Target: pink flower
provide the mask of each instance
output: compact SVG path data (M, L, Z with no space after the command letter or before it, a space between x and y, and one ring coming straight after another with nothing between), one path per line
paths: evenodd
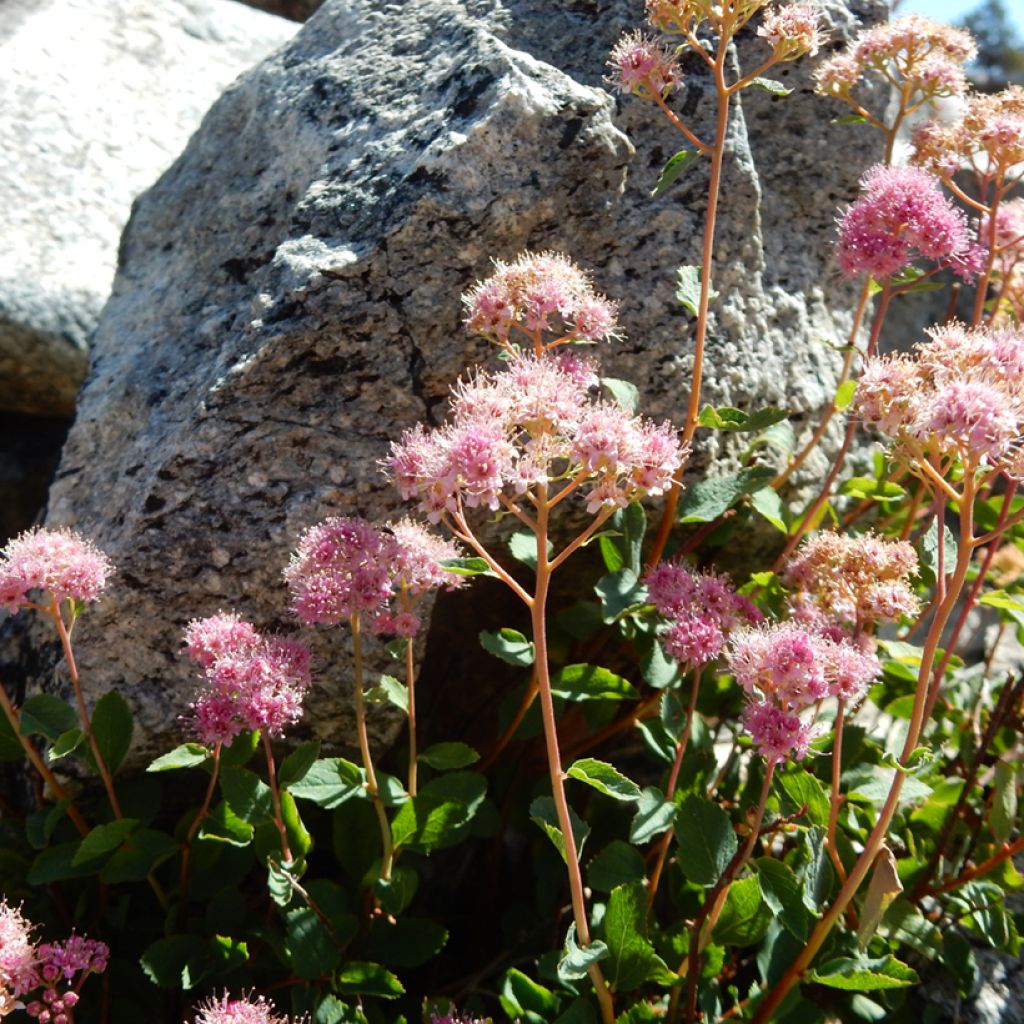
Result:
M971 241L966 217L942 194L938 179L916 168L879 166L868 171L860 181L865 195L848 209L839 222L838 258L842 269L849 277L865 271L878 280L892 277L919 257L952 269L965 277L980 270L980 251Z
M23 995L38 984L35 972L37 956L31 937L32 925L16 908L9 906L5 900L0 900L0 990L9 989L15 997Z
M771 45L778 59L791 60L805 54L815 55L823 41L820 25L820 10L815 3L791 3L775 8L771 8L766 11L757 33Z
M91 543L70 530L37 528L22 534L7 544L0 559L0 606L13 613L30 600L29 594L34 591L47 591L57 602L71 600L91 602L99 597L114 569L107 556Z
M189 623L184 636L187 656L203 668L208 668L224 655L250 649L259 643L259 636L252 624L242 620L235 614L221 612L203 619L196 619Z
M739 632L733 637L728 656L730 667L738 683L749 693L759 691L783 707L800 709L829 696L829 642L824 638L791 623L767 625Z
M766 701L751 701L744 709L742 720L755 745L768 764L776 764L791 760L800 761L807 757L813 737L812 727L801 719L798 714Z
M293 594L293 609L304 623L338 624L362 612L371 616L380 610L390 596L390 569L383 557L386 545L385 536L363 519L331 517L304 532L300 538L297 550L283 574Z
M613 71L605 80L618 90L649 99L662 96L683 76L672 52L659 41L635 31L622 36L611 52L608 65Z
M1018 419L1005 404L999 390L982 381L953 381L937 390L933 407L924 427L941 442L945 441L968 450L991 465L1009 450L1018 435Z
M433 533L408 517L386 527L394 540L387 553L392 566L393 587L406 588L412 595L417 596L428 591L443 588L453 590L465 584L465 578L446 570L441 563L462 557L462 551L458 545Z
M231 998L227 993L220 997L213 997L196 1007L195 1024L290 1024L288 1017L276 1015L274 1004L263 997L244 996L238 999Z

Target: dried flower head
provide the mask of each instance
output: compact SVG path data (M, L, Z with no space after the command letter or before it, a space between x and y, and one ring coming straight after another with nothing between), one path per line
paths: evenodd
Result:
M940 266L948 266L962 276L970 276L982 269L984 252L972 243L966 216L943 194L938 179L916 168L878 165L867 172L860 182L865 195L852 205L840 219L837 253L842 271L851 277L865 271L878 280L891 278L918 257Z
M530 490L556 484L571 492L583 487L588 509L593 514L605 506L622 507L641 495L664 493L684 457L674 430L667 424L658 425L632 415L617 405L594 399L578 376L565 372L554 359L523 357L496 374L479 374L455 388L450 404L451 418L447 424L429 432L419 425L393 444L385 466L405 499L415 498L432 523L440 521L445 514L461 516L466 508L485 507L493 511L519 501Z
M757 34L772 46L775 58L780 61L794 60L804 55L815 55L824 40L820 22L820 9L816 3L800 2L769 8L765 13Z
M100 596L113 569L108 557L90 542L71 530L38 528L21 534L7 544L0 559L0 606L13 613L30 601L30 594L45 592L58 602L69 600L92 602Z
M463 295L467 327L510 351L514 351L511 335L515 329L532 348L550 348L571 342L594 342L618 337L616 305L595 292L589 276L563 255L549 252L534 254L526 252L511 264L496 260L494 272ZM551 332L556 337L544 344L541 335Z

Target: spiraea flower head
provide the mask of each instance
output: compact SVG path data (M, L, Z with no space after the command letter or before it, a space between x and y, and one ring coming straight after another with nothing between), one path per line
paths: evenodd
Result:
M0 990L6 989L15 997L23 995L37 985L35 969L37 958L35 946L31 936L33 926L21 913L19 909L11 906L4 900L0 900Z
M794 590L792 601L799 608L812 609L826 621L859 632L878 623L895 621L902 616L913 616L920 608L909 581L916 573L918 561L913 547L905 542L887 540L872 534L854 536L832 531L821 531L808 538L788 560L782 574L783 583Z
M986 327L970 329L954 322L930 330L931 342L916 345L913 357L872 359L867 362L864 373L867 387L857 386L852 411L890 437L898 453L912 470L926 455L957 460L974 468L998 468L1017 480L1022 469L1021 438L1024 427L1024 331L1014 327ZM898 413L886 409L884 400L887 394Z
M308 624L339 624L361 613L371 616L381 610L391 594L391 571L383 555L388 541L382 533L365 520L351 517L331 517L305 531L300 538L297 549L283 574L293 594L293 609L302 621Z
M591 513L605 506L623 506L642 495L664 493L682 462L683 453L674 430L667 424L656 424L632 415L619 406L593 397L587 379L548 356L515 358L505 370L492 374L480 373L453 390L448 424L428 432L422 426L406 432L384 464L405 499L415 498L431 522L439 522L445 514L461 516L466 508L485 507L493 511L520 500L531 489L560 483L571 491L581 487Z
M185 653L203 670L204 680L191 706L191 725L199 740L209 746L231 742L244 729L265 731L270 735L279 735L301 718L303 697L311 684L309 650L299 643L278 637L263 637L252 624L233 615L219 614L190 623L185 632Z
M589 276L564 255L547 252L536 254L526 252L511 263L496 260L494 272L463 295L467 328L514 352L514 331L520 335L518 340L537 350L572 342L585 343L611 339L618 336L616 305L596 292ZM555 337L546 343L541 336L547 332Z
M646 99L663 98L681 77L681 70L673 53L661 41L645 35L638 30L622 36L611 52L608 62L611 72L605 80L616 89Z
M783 61L794 60L801 56L816 54L824 39L820 23L820 10L816 3L799 2L768 8L756 33L772 46L776 59Z
M263 997L245 996L235 999L226 993L219 997L213 997L196 1007L195 1024L293 1024L289 1017L277 1014L274 1004ZM301 1021L295 1020L294 1024L303 1024L308 1019L303 1017Z
M972 276L983 266L984 252L971 241L967 218L942 192L939 180L918 168L878 166L867 171L861 182L864 195L847 210L840 219L837 252L840 268L850 277L865 271L878 280L892 278L918 257L943 267L948 266L962 276Z
M21 534L6 545L0 558L0 606L13 613L30 601L33 593L38 597L47 592L58 603L67 600L90 602L98 599L114 569L107 556L90 542L71 530L38 528Z
M766 700L751 700L746 704L742 716L743 726L751 737L758 751L768 764L776 764L791 760L800 761L807 757L814 735L813 726L802 718L797 713Z
M900 88L905 93L907 105L916 107L931 100L963 95L967 83L962 67L976 56L976 44L969 33L912 13L889 23L868 28L855 37L847 49L820 64L815 74L818 93L845 99L849 97L852 89L861 80L870 79Z
M457 1011L454 1006L450 1006L448 1011L443 1014L435 1012L431 1013L431 1019L430 1024L492 1024L492 1019L477 1017Z

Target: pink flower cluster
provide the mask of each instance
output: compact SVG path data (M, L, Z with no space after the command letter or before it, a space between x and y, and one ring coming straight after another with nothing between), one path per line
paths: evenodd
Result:
M973 467L996 467L1016 479L1024 478L1024 461L1019 444L1024 423L1024 330L1010 327L970 329L955 323L928 330L933 341L917 345L913 355L897 354L868 360L858 384L852 411L890 436L911 469L928 454L941 459L956 459Z
M836 623L857 634L882 622L893 622L903 616L913 616L919 611L919 603L909 583L917 571L918 557L910 543L887 540L872 534L852 536L832 531L822 531L807 539L788 561L782 575L784 584L795 591L790 601L794 617L808 623Z
M596 293L588 275L563 255L549 252L534 254L527 252L511 263L496 260L494 272L463 296L468 328L507 349L515 351L510 336L513 329L518 329L536 350L572 342L596 342L617 337L617 309L614 303ZM544 332L556 334L555 340L544 344L540 338Z
M71 1024L73 1009L79 1000L78 989L87 974L105 972L109 958L109 949L103 942L73 935L64 942L35 944L31 934L34 926L17 910L0 899L0 1018L15 1009L16 1001L24 1002L25 997L35 992L38 998L32 999L24 1007L27 1013L42 1024ZM77 975L82 976L75 985Z
M277 1015L274 1004L263 997L244 996L235 1000L226 993L220 997L212 997L206 1002L196 1007L197 1013L194 1024L290 1024L289 1017Z
M804 2L768 8L756 33L772 46L776 59L784 61L793 60L804 55L815 55L824 40L820 25L820 10L817 4Z
M647 99L662 98L683 75L673 52L660 41L644 35L638 30L622 36L611 52L607 64L613 71L606 79L610 85L621 91Z
M443 562L461 557L460 547L407 518L380 530L364 519L331 517L306 531L300 539L298 548L284 574L293 594L293 609L306 624L339 624L359 615L363 625L372 631L412 637L422 624L412 610L416 600L429 591L444 588L451 590L464 584L464 579L444 569Z
M858 703L881 670L875 655L855 644L827 633L807 629L793 622L762 625L735 634L727 652L729 666L736 679L751 698L744 712L743 721L760 752L770 764L792 758L801 759L806 756L813 736L813 723L802 718L800 713L829 697L838 697L850 704Z
M450 1007L447 1013L442 1015L435 1012L431 1012L430 1024L492 1024L491 1018L480 1018L458 1012L454 1007Z
M665 650L678 661L697 668L715 661L719 657L727 637L735 630L761 621L762 615L751 602L734 591L727 579L712 572L695 573L682 562L664 562L652 569L646 577L650 600L669 623L660 636Z
M278 735L301 718L303 697L311 684L309 651L300 643L276 637L263 637L253 625L232 614L219 613L190 623L185 632L186 654L204 671L204 683L190 707L192 725L199 740L209 746L231 742L243 729L262 730L271 735Z
M967 219L942 192L938 179L918 168L877 165L869 170L860 181L865 195L851 206L839 220L838 259L843 272L851 277L865 271L877 280L887 279L903 270L916 258L924 258L940 267L948 266L961 276L968 277L980 271L984 263L984 251L971 241Z
M997 178L1005 176L1016 177L1024 160L1024 87L1012 86L1000 92L972 94L966 101L959 119L950 124L937 120L927 122L916 129L913 135L913 162L935 173L951 177L964 165L980 174Z
M58 603L65 600L94 601L99 597L113 571L113 567L107 556L90 542L68 529L49 529L39 528L23 533L6 545L0 558L0 606L13 613L30 602L32 593L48 592Z
M856 36L847 49L819 65L815 77L819 94L847 99L854 85L866 77L906 90L908 103L916 106L931 99L963 95L967 85L963 66L975 58L978 49L969 33L912 13L866 30Z
M617 405L593 399L578 373L566 372L556 359L527 357L514 360L508 368L495 374L481 373L457 386L450 403L451 417L447 424L429 432L419 425L394 444L385 464L404 498L416 498L431 522L438 522L447 512L461 517L464 508L484 506L493 511L520 498L534 487L565 481L570 489L587 484L587 510L594 513L607 504L622 507L641 495L664 493L684 458L674 428L635 417Z

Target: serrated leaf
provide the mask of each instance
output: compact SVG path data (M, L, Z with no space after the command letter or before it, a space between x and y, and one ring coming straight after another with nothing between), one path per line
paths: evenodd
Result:
M286 789L302 780L320 755L320 740L311 740L301 744L282 761L277 774L279 788Z
M607 964L604 973L610 985L624 991L635 989L646 981L657 981L663 984L672 984L676 977L656 953L647 936L647 889L642 882L633 882L617 887L610 895L603 921L604 939L608 948Z
M198 962L205 958L207 947L206 941L198 936L182 935L175 935L155 941L147 948L140 959L140 965L147 976L157 987L174 989L183 988L190 988L194 982L193 972L188 970L189 961Z
M76 711L65 702L50 694L40 693L26 699L19 709L20 727L20 734L24 736L41 735L54 743L65 733L79 726Z
M342 758L317 759L310 767L301 781L292 785L290 791L294 797L310 801L328 809L336 808L349 799L366 795L365 786L360 769L354 764Z
M382 674L378 685L366 692L366 699L371 703L388 703L408 714L409 706L408 692L406 686L393 676Z
M510 968L506 973L502 982L499 999L502 1008L510 1020L515 1020L529 1024L545 1024L559 1003L551 991L515 968Z
M92 731L101 756L109 772L112 776L122 764L130 748L134 728L134 724L130 707L123 697L115 691L110 691L102 696L97 702L91 716Z
M538 797L530 804L529 813L531 818L548 836L565 862L568 863L563 835L560 827L557 813L553 798L549 797ZM590 831L589 827L570 807L569 812L574 842L576 849L577 859L581 858L584 845Z
M731 432L749 432L762 431L788 418L788 411L776 408L765 408L749 414L734 407L715 407L708 405L702 410L698 421L700 425L710 429Z
M789 95L794 91L777 81L759 76L751 80L749 85L759 89L777 97L784 97Z
M367 962L357 962L353 961L344 965L335 976L334 982L336 990L343 994L358 994L383 998L396 998L404 994L405 990L398 978L391 972L379 964Z
M718 805L703 797L691 793L680 804L676 818L676 831L678 838L677 859L688 880L703 887L712 886L718 881L737 849L737 838L728 816Z
M480 644L485 650L512 665L519 667L526 667L533 664L535 657L534 643L519 631L505 627L496 632L481 631L479 635Z
M890 956L874 959L834 958L809 974L807 981L846 991L872 991L906 987L919 984L919 977L912 968Z
M221 792L234 814L253 825L259 825L272 819L272 796L269 788L255 773L237 766L228 766L221 770Z
M56 882L70 879L87 877L96 873L100 864L100 860L73 866L72 861L79 849L80 841L76 840L46 848L39 853L30 866L26 879L31 886L44 886Z
M795 431L791 422L787 418L775 424L758 434L744 452L742 458L747 461L758 447L766 446L774 448L787 458L792 457L796 446L796 440Z
M565 667L557 672L550 682L553 695L574 702L593 700L608 700L639 699L639 694L629 681L600 666L584 664L573 664Z
M610 764L593 758L584 758L576 761L567 771L567 776L578 780L619 801L634 802L640 799L641 793L640 787Z
M700 296L702 275L702 268L695 266L680 266L677 273L677 285L675 295L676 299L694 315L699 315ZM709 289L709 305L717 298L717 294Z
M637 810L631 822L629 836L631 842L641 844L666 831L675 824L677 808L673 801L667 799L658 787L644 787L637 805Z
M139 823L137 819L122 818L109 823L96 826L82 840L71 862L73 868L92 861L117 848Z
M221 801L202 821L198 834L199 838L222 842L241 847L247 846L253 839L254 827L234 813L225 801Z
M146 772L158 772L183 769L197 766L205 762L211 756L209 751L204 745L189 742L181 745L153 760L147 768Z
M636 414L639 407L639 390L635 385L628 381L615 378L601 378L601 386L608 392L615 403L629 413Z
M641 881L645 878L646 867L643 857L635 847L621 840L613 840L590 862L587 872L588 882L591 888L604 892L610 892L618 886L633 881Z
M483 802L486 790L486 779L474 773L452 773L433 780L421 789L418 795L404 803L391 825L395 846L406 846L417 851L427 853L457 842Z
M678 521L682 523L710 522L718 518L745 494L757 489L775 477L775 471L768 467L747 467L730 476L705 479L690 485L682 495L677 509Z
M780 860L767 856L758 859L756 863L761 885L761 891L767 904L785 929L801 943L806 942L813 926L814 917L803 900L801 883L791 868Z
M671 157L661 171L657 184L650 194L652 198L658 198L665 193L672 184L692 165L699 159L701 153L697 150L682 150Z
M52 763L75 752L86 741L86 734L82 729L74 728L62 734L47 753L47 760Z
M768 486L753 492L750 497L751 503L755 510L765 519L778 530L783 533L788 533L788 525L786 521L786 509L777 491Z
M572 922L568 929L562 953L557 965L557 973L560 980L566 982L580 980L586 976L591 966L607 958L609 954L608 946L600 940L595 940L585 947L580 947L576 938L576 925Z
M298 977L313 980L334 970L340 964L341 952L326 927L310 907L302 907L287 913L286 921L285 946L292 968Z
M487 561L481 557L466 557L441 560L438 564L446 571L461 576L496 576Z
M771 909L763 897L758 875L750 875L730 884L727 896L713 933L715 943L727 946L749 946L757 944L765 935L773 917Z
M374 893L377 897L386 913L396 916L404 910L412 900L418 888L419 878L415 870L396 866L390 879L377 878L373 884Z
M100 881L112 885L143 880L161 863L177 854L180 849L178 842L168 835L155 829L142 828L130 835L100 871Z
M448 771L463 768L478 761L480 757L479 753L471 747L464 743L456 741L434 744L420 754L418 759L439 771Z
M783 794L783 813L794 814L804 808L807 820L816 825L827 826L830 815L830 795L819 779L807 771L792 764L775 775L775 783Z

